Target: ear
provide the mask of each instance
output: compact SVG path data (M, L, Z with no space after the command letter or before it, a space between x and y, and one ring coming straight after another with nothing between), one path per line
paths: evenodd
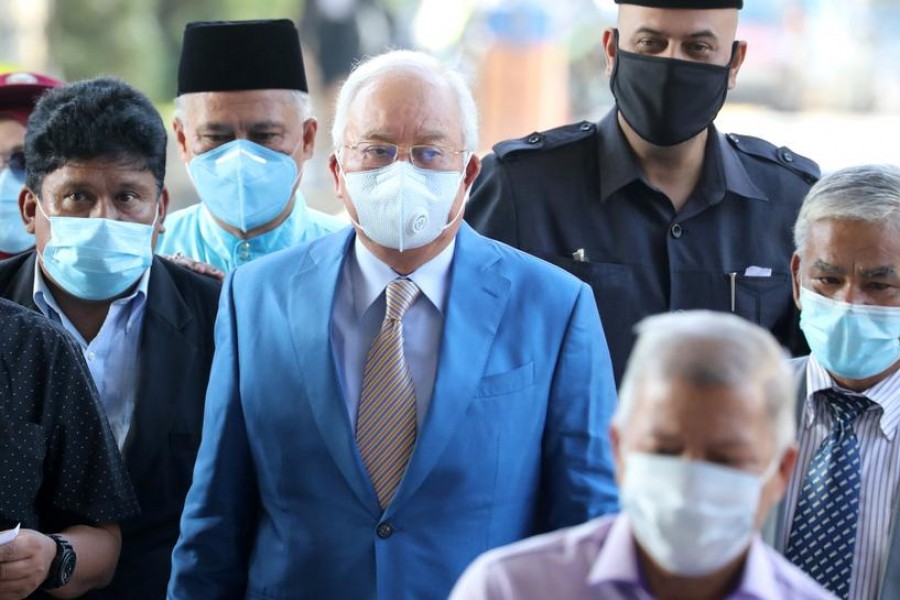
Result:
M747 48L748 46L746 41L737 41L730 66L728 86L729 90L733 89L736 85L737 76L746 56Z
M779 486L777 499L781 499L786 491L795 468L798 456L798 449L796 444L792 444L785 452L782 458L777 471L776 476L779 481Z
M160 195L158 203L158 207L156 229L159 234L161 234L165 232L164 222L167 215L170 201L170 197L167 188L164 187Z
M602 40L606 62L605 71L607 78L611 77L615 63L615 59L617 51L616 34L616 29L609 27L604 30Z
M180 119L174 118L172 124L173 132L174 132L181 160L186 163L190 160L191 156L189 152L184 125Z
M23 187L20 192L18 200L20 215L25 226L26 231L33 235L35 232L35 222L38 198L29 188Z
M351 200L348 196L343 182L342 171L337 158L336 153L332 152L329 156L328 161L328 167L334 181L335 189L335 195L340 199L352 221L358 222L358 216Z
M481 170L481 160L477 155L473 154L469 159L465 169L464 185L465 189L469 189L480 172Z
M609 435L615 468L615 472L617 483L621 486L622 480L624 473L624 460L621 449L621 441L619 429L615 424L611 424L609 430Z
M318 126L317 118L310 118L303 122L303 139L302 143L304 160L309 160L313 155L315 146L315 142Z
M333 179L335 187L335 194L340 197L341 195L341 169L337 159L336 155L333 151L329 156L328 161L328 167Z
M802 310L802 306L800 300L800 282L801 284L800 269L801 260L798 253L794 252L792 256L790 265L791 271L793 296L795 304L798 309Z
M798 452L796 445L792 444L783 454L776 470L763 484L762 491L756 517L756 526L762 528L770 514L772 507L778 503L784 496L795 468Z

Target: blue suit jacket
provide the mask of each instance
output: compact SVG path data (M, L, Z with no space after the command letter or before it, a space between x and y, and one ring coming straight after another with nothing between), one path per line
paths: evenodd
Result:
M358 453L331 350L331 314L343 262L354 236L350 229L265 258L236 270L225 283L216 330L216 352L208 391L203 438L175 552L169 599L241 598L367 600L444 600L461 571L482 551L543 531L573 524L618 509L607 427L616 400L608 351L590 288L565 272L480 235L464 224L457 237L431 406L420 431L408 469L391 505L382 513Z

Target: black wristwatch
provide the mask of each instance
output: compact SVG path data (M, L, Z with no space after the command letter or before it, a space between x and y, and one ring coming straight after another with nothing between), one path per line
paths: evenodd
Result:
M61 587L67 584L71 578L75 570L76 564L76 555L72 547L66 539L61 536L54 534L47 536L54 540L57 549L56 554L51 564L47 578L41 586L44 589L53 589Z

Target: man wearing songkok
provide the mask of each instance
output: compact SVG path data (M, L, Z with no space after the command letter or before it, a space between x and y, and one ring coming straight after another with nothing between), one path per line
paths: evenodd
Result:
M122 522L122 553L111 585L86 597L95 600L151 600L164 598L180 516L200 439L205 392L213 351L213 332L220 283L153 256L153 247L164 222L169 199L165 187L166 129L158 112L144 95L121 81L100 77L53 89L42 97L31 116L25 142L26 186L20 197L22 216L36 240L36 249L0 263L0 295L39 312L66 329L82 350L141 506L141 515Z
M179 253L225 272L266 254L312 240L346 225L339 219L307 207L298 187L305 163L313 154L317 123L312 113L297 30L291 21L282 19L265 21L193 22L186 26L179 66L176 111L173 125L179 151L202 203L172 213L157 251L169 255Z
M468 569L451 594L451 600L652 600L834 600L833 596L763 542L758 533L767 513L782 495L796 460L793 379L776 340L766 331L735 316L707 311L691 311L650 317L638 325L638 340L626 371L611 432L623 513L524 541L485 554Z
M474 185L466 219L481 233L558 264L592 286L603 322L618 382L634 341L633 325L648 315L676 310L709 309L735 313L772 331L778 340L796 353L805 352L791 295L789 264L792 251L791 230L803 197L818 175L817 165L791 151L749 136L720 133L712 123L736 81L748 49L746 42L735 40L741 0L619 0L618 27L605 30L606 70L617 105L598 123L582 122L495 145Z
M223 290L201 448L174 555L169 599L242 598L444 600L466 564L487 549L616 510L617 500L606 427L616 401L609 358L590 288L558 268L481 236L461 221L467 191L478 171L476 103L461 77L426 54L398 50L358 65L342 87L337 103L330 170L355 227L253 262L232 272Z

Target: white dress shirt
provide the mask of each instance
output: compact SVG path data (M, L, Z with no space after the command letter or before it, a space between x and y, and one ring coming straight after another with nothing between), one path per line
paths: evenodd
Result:
M385 287L400 275L373 255L357 238L344 264L335 301L331 333L335 361L342 386L351 427L355 430L357 412L367 354L374 339L380 330L385 313ZM429 407L435 379L439 348L443 329L445 302L455 244L455 240L438 255L407 276L422 292L403 317L404 354L414 385L417 408L417 423L420 430Z
M96 386L113 434L121 452L127 439L136 404L140 370L139 351L143 319L145 311L150 269L145 270L132 294L112 302L105 320L95 338L88 343L74 325L59 307L48 287L36 260L33 297L35 303L44 315L62 325L72 336L80 346Z
M894 517L898 504L898 485L900 481L900 441L897 434L900 423L900 370L862 394L874 403L855 420L854 429L858 439L860 455L860 505L849 598L863 600L877 597L887 563L891 534L895 525ZM853 393L840 387L814 358L810 355L806 372L807 397L799 433L799 455L795 470L787 491L787 508L783 542L786 549L798 496L810 463L822 442L831 431L832 418L826 405L813 397L816 391L831 389Z

